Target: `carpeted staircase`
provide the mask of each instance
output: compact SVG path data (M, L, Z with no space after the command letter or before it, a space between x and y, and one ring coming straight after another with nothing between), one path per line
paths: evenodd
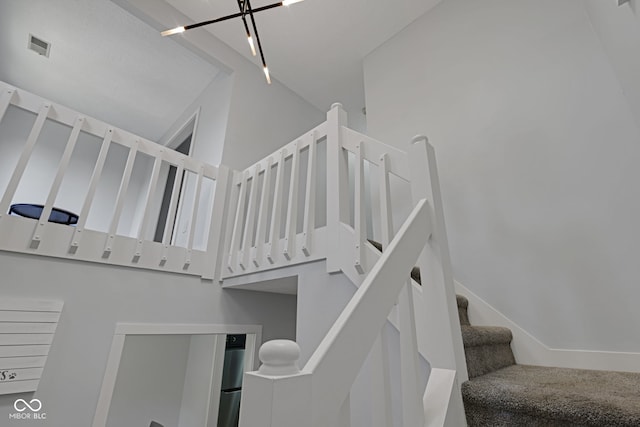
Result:
M508 328L470 325L468 314L468 299L457 294L457 303L469 379L462 386L462 391L468 427L640 427L640 373L586 370L523 365L517 365L511 348L512 333ZM415 266L411 272L411 278L420 284L420 270ZM377 250L382 251L381 243L368 240Z
M469 376L470 380L461 385L468 425L488 427L515 426L539 427L616 426L640 427L640 374L605 371L599 371L520 365L516 364L510 345L512 335L510 329L499 327L471 326L467 315L468 299L457 295L458 309Z

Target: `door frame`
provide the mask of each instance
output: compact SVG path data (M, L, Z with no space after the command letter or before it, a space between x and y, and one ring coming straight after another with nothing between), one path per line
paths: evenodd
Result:
M219 386L221 382L226 341L226 334L247 334L244 366L245 372L257 369L257 362L258 345L262 340L262 325L202 324L158 323L117 323L115 330L101 387L92 427L106 427L109 412L125 342L126 336L145 335L215 335L216 340L213 352L213 368L210 373L210 394L207 425L216 426L217 418L221 390Z

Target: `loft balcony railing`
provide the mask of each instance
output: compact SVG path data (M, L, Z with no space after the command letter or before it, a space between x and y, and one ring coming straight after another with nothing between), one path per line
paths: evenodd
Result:
M145 139L32 94L0 82L0 172L0 249L10 251L196 275L212 279L217 266L209 260L218 258L217 236L221 234L221 222L214 216L220 214L214 199L225 200L230 174L229 168L212 166ZM9 214L11 206L22 203L40 206L38 218L27 218ZM58 209L74 212L77 216L77 222L70 226L48 221ZM173 188L165 218L158 220L163 195L167 186ZM166 182L171 168L175 169L173 182Z

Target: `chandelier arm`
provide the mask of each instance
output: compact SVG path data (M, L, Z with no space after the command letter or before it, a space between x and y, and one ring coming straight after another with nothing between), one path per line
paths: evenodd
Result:
M204 21L184 26L184 30L188 30L212 24L243 16L243 12L233 14L211 20ZM252 10L249 3L248 5L249 13L251 14L271 9L277 7L283 6L283 2L279 2L257 8Z
M247 3L248 7L248 10L254 33L258 47L259 52L261 57L263 67L265 68L267 67L263 51L261 45L261 43L257 29L257 28L253 14L254 10L251 7L250 1L248 0L243 0ZM278 5L282 5L281 1ZM258 11L257 9L254 11Z

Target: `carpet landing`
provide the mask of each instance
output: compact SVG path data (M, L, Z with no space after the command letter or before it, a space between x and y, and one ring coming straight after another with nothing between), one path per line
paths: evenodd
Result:
M581 427L585 426L604 427L640 427L640 373L632 373L573 369L520 365L516 364L510 347L511 331L501 327L478 327L469 325L467 312L468 300L458 295L458 308L470 380L461 385L468 425L487 427Z

